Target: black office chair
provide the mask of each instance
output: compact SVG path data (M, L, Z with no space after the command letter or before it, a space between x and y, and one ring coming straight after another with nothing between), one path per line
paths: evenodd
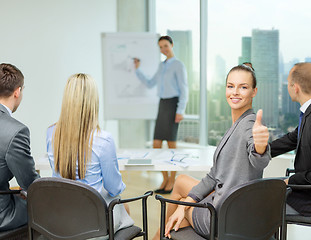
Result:
M274 236L278 239L280 234L282 240L284 233L283 227L285 214L286 184L281 179L258 179L236 187L225 193L223 200L220 204L218 212L211 204L188 203L166 199L159 195L156 195L156 199L160 200L161 204L161 224L160 228L161 240L168 239L164 237L165 219L166 203L180 204L195 207L208 208L211 213L210 240L235 240L240 239L255 240L267 240ZM190 227L180 229L176 232L172 229L171 234L172 239L177 240L184 240L188 239L195 240L202 240L206 239L200 236Z
M27 200L28 204L28 213L29 239L37 239L40 234L49 239L62 240L68 239L72 240L85 239L109 235L109 240L115 239L124 240L131 239L142 236L144 240L148 240L147 213L147 198L153 194L152 190L141 196L129 199L115 199L108 206L103 198L96 190L89 186L80 182L72 180L59 178L41 178L34 181L29 187ZM135 201L142 200L143 230L136 226L129 227L118 231L114 234L113 223L113 209L116 204L120 204Z
M5 231L0 231L0 240L24 240L28 239L28 228L27 224L14 229ZM25 197L27 196L26 192L19 190L9 190L5 191L0 191L0 195L13 194L21 194L25 196Z
M287 228L287 224L294 224L306 226L311 226L311 217L304 216L299 214L295 215L291 214L286 214L285 221L286 223L284 227L286 232ZM289 187L293 190L311 190L311 185L295 185L289 184L288 187ZM286 170L286 174L284 174L288 177L293 173L295 172L294 169L287 168ZM285 237L284 239L286 239Z

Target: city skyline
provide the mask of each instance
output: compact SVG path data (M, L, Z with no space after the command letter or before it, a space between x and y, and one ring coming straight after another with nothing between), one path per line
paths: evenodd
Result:
M274 137L284 133L289 128L295 127L298 114L299 104L292 102L287 91L287 72L299 59L294 59L285 64L279 56L279 32L277 29L273 30L266 30L252 29L252 36L243 36L240 43L242 47L241 54L238 58L239 62L244 61L249 61L253 63L257 77L257 85L260 90L254 100L254 109L257 110L260 108L264 110L264 121L271 130L271 136ZM230 111L224 98L225 86L224 81L226 74L226 61L222 57L218 55L215 60L215 66L212 90L208 93L209 135L209 144L217 144L226 129L231 126ZM188 77L190 84L194 79L198 78L188 65L191 61L191 45L187 48L180 47L184 44L191 41L191 31L179 31L168 30L167 33L174 37L176 45L175 53L177 57L189 67ZM182 122L178 134L178 139L189 142L198 142L199 132L198 118L192 118ZM186 114L199 114L199 94L198 89L194 88L189 85L189 101L187 107Z
M208 48L207 52L208 60L207 68L208 100L208 116L209 144L216 145L227 128L231 126L230 109L225 100L225 78L229 70L234 66L247 60L253 62L258 80L259 93L254 100L254 109L264 108L264 119L271 132L270 136L274 138L286 132L288 128L294 127L297 121L295 113L299 105L292 103L288 94L285 90L286 76L293 65L297 62L311 59L311 51L309 44L311 37L305 31L309 26L311 22L306 10L302 10L301 14L294 11L297 3L305 3L305 6L311 6L310 2L299 0L294 3L288 0L277 0L270 2L266 0L256 3L244 0L238 0L233 2L225 1L209 1L208 8ZM192 61L189 77L190 82L199 82L199 26L200 22L199 15L199 1L179 0L172 0L168 1L156 0L157 32L162 35L171 34L176 43L175 55L188 65ZM179 140L184 140L188 137L196 142L197 134L199 128L198 121L192 118L188 124L185 120L180 128L181 132ZM190 97L187 111L199 116L199 112L193 110L193 106L199 109ZM186 35L193 38L187 42L192 42L192 46L180 46L185 43ZM171 14L171 9L178 9L175 14ZM182 34L184 39L178 39ZM264 13L264 18L259 17ZM193 56L189 56L192 50ZM195 88L189 91L195 92Z
M251 61L255 70L257 81L257 87L258 89L256 97L254 99L253 106L255 110L263 109L263 120L269 127L278 128L279 114L278 98L279 82L279 32L277 29L273 30L266 30L252 29L251 46Z
M237 56L240 56L241 50L240 40L242 36L251 36L252 29L270 30L277 29L280 31L280 54L285 62L288 62L295 58L304 61L306 57L311 57L311 48L308 46L311 41L311 34L305 33L311 24L311 20L309 10L311 7L311 2L307 0L299 0L295 1L287 0L280 0L268 1L269 0L256 1L238 0L234 1L224 0L222 1L208 1L208 77L212 76L215 62L213 61L218 54L226 60L227 66L227 71L233 66L238 64ZM199 61L199 14L199 0L169 0L171 1L156 0L156 13L157 31L161 34L165 34L167 29L178 30L191 30L193 37L193 51L194 71L198 71ZM178 9L177 14L172 14L172 9Z

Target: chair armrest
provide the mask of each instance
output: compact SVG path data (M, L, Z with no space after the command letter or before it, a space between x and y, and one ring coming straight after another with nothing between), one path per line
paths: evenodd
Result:
M23 190L21 190L20 193L24 198L27 198L27 191Z
M114 239L113 219L113 209L116 204L121 204L135 201L140 200L142 200L142 205L143 225L143 232L148 236L147 214L147 198L153 195L153 191L149 191L142 195L137 197L125 199L120 199L120 198L112 200L110 203L108 207L109 228L109 239Z
M203 203L194 203L179 201L163 198L164 197L160 195L156 195L155 198L161 202L161 216L160 235L161 239L165 239L164 237L165 221L166 207L166 203L169 203L174 204L187 206L194 207L204 208L208 208L211 214L210 231L210 240L215 240L216 220L216 211L213 205L212 205L208 203L201 204Z
M208 203L200 204L202 203L195 203L180 201L175 200L167 199L160 195L155 195L155 198L160 201L162 202L166 202L179 205L182 205L194 207L209 208L215 209L214 208L214 206Z
M289 176L291 173L295 173L295 170L293 169L287 168L286 171L285 176Z
M121 198L115 199L109 203L108 210L113 210L114 206L117 204L119 204L131 202L139 200L143 199L142 200L149 198L148 197L153 195L153 191L149 191L147 192L143 195L137 197L125 199L119 199Z
M21 190L1 190L0 193L0 195L15 194L20 194L21 192Z
M123 203L125 203L135 201L142 199L145 199L153 195L153 191L149 191L144 194L144 195L137 197L125 199L119 199L118 204Z
M22 198L26 200L27 198L27 191L23 190L2 190L4 191L0 191L0 195L7 195L11 194L9 195L16 194L20 194Z

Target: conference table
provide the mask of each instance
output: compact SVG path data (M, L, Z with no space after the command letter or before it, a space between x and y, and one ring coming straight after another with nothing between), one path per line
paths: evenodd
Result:
M120 171L201 171L208 172L212 166L213 162L213 155L216 147L212 146L206 146L208 147L193 149L186 148L180 149L147 149L149 148L141 149L118 149L117 154L118 162ZM43 171L50 170L50 165L47 156L45 156L40 159L36 161L36 169Z

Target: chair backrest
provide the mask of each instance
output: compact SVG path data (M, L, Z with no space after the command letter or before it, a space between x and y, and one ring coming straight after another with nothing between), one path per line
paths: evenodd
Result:
M67 179L55 178L41 178L34 181L29 187L27 200L28 204L28 218L29 231L34 230L47 237L54 239L84 239L94 237L108 235L108 211L106 202L96 190L89 186L80 182Z
M1 231L0 234L0 240L4 240L15 239L24 240L28 239L28 228L27 224L25 225L24 225L15 229L5 231Z
M224 198L223 203L220 203L218 213L218 240L235 240L240 239L255 240L265 240L270 238L278 229L282 225L284 216L284 207L286 196L286 184L281 179L258 179L239 186L228 192Z

